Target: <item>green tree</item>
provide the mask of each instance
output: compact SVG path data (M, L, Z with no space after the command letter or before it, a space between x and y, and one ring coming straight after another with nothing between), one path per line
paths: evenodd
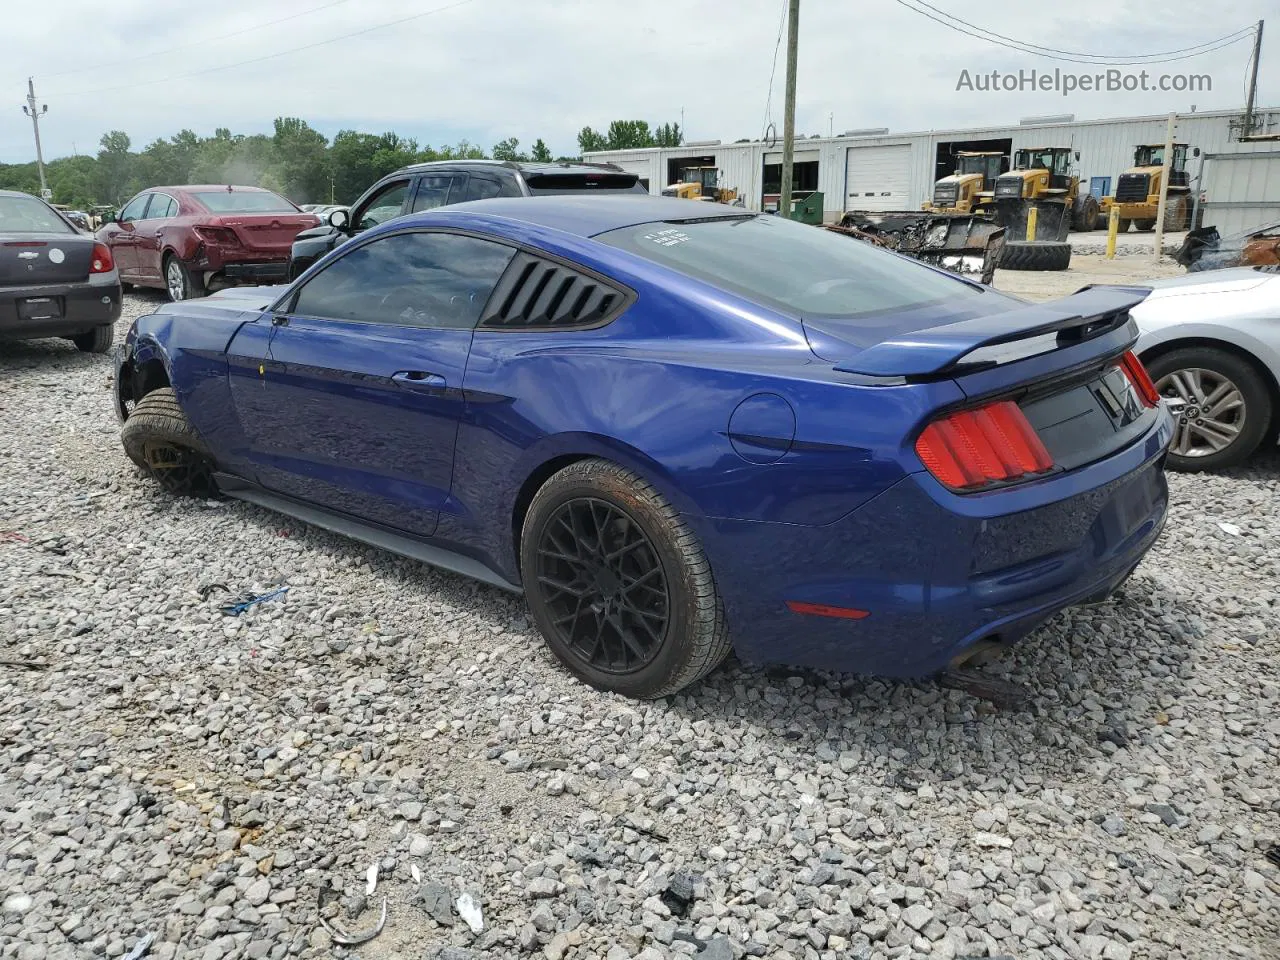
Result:
M654 129L653 136L654 145L661 147L680 147L683 142L683 132L678 124L666 123Z
M584 126L577 136L580 153L598 152L611 148L606 137L588 126Z
M535 142L531 150L530 156L533 161L545 163L552 161L553 157L551 152L543 140L539 137Z
M119 205L126 201L132 191L131 186L136 177L136 169L133 161L134 155L130 153L131 139L124 131L113 130L103 135L100 141L101 149L97 155L98 165L95 186L97 195L108 203Z
M328 198L330 187L326 138L300 118L280 117L275 119L272 142L275 149L275 162L260 175L259 182L264 186L269 182L276 183L295 202L322 202Z
M492 149L492 158L496 160L513 161L527 161L529 156L519 151L519 140L515 138L509 138L494 145Z
M654 140L646 121L632 120L628 121L616 120L610 123L607 136L608 149L615 150L636 149L654 146Z

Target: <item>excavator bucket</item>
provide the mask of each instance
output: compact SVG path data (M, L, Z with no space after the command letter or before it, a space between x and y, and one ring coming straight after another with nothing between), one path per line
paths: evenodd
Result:
M1006 230L1008 239L1017 242L1029 240L1037 242L1067 242L1071 223L1071 209L1064 200L1052 199L1036 200L997 201L997 219ZM1029 212L1033 207L1037 211L1035 237L1027 238Z
M829 225L828 229L875 244L958 274L975 277L985 284L992 283L997 262L1005 241L1005 230L991 216L974 214L949 214L913 211L853 211L846 213L838 225Z

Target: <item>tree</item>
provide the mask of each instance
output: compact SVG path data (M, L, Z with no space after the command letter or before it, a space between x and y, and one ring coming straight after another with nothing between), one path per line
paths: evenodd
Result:
M272 171L288 196L296 202L324 201L329 197L330 189L326 138L300 118L280 117L275 119L273 143L277 158Z
M507 161L527 161L529 156L519 151L519 140L515 138L509 138L494 145L492 152L493 159Z
M650 147L655 144L647 122L635 120L628 121L616 120L610 123L607 136L608 149L615 150L636 149Z
M666 123L654 129L653 136L654 145L661 147L680 147L683 142L683 132L678 124Z
M131 192L131 180L134 175L132 159L130 152L131 140L124 131L113 130L103 135L100 141L101 149L98 154L98 166L95 184L97 195L105 199L108 203L119 204L123 203Z
M597 152L610 149L609 141L602 135L588 126L584 126L577 136L579 148L581 153Z
M544 163L551 162L553 158L551 152L543 140L539 137L535 142L531 150L531 160Z

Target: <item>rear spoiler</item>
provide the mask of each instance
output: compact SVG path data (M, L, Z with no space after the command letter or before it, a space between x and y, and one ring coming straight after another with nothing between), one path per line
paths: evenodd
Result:
M1080 342L1112 331L1129 322L1128 311L1150 294L1150 287L1104 286L1087 286L1070 296L1054 301L917 331L869 347L851 359L836 366L837 371L874 377L928 378L944 375L969 355L982 349L1058 333L1059 341Z

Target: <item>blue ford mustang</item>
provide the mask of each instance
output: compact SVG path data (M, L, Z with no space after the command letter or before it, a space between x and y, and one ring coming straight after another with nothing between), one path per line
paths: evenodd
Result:
M1064 606L1101 599L1125 579L1161 532L1167 499L1163 468L1172 423L1130 347L1138 334L1127 312L1147 291L1101 286L1037 307L832 232L720 205L656 198L552 197L476 201L394 220L327 255L289 287L232 290L207 299L168 304L137 320L118 353L118 409L126 454L174 492L219 491L525 595L543 636L566 667L592 685L644 698L670 694L712 670L732 646L743 658L896 676L925 676L1022 636Z

